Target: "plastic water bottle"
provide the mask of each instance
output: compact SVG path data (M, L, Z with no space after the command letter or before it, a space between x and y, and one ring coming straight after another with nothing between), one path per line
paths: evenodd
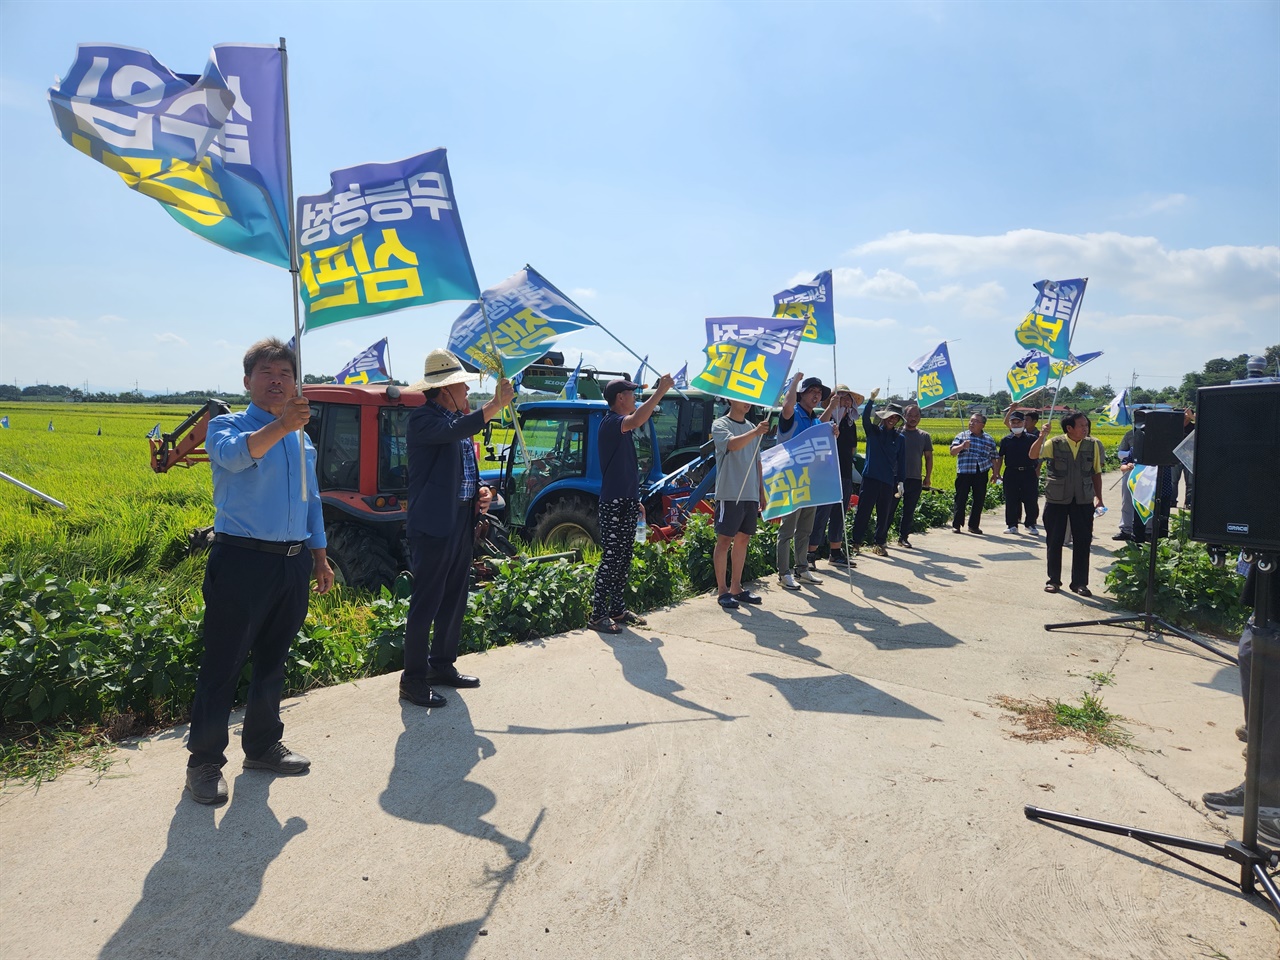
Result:
M647 542L648 534L648 527L645 518L642 514L637 521L635 536L635 542L641 544Z
M1108 509L1105 505L1097 507L1094 513L1094 518L1100 518L1107 513Z

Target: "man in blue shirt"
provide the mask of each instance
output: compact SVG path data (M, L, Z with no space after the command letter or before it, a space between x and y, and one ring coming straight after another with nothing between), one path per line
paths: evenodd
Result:
M425 391L426 402L409 416L407 434L409 487L406 529L414 581L405 629L404 668L399 686L399 698L422 707L443 707L447 700L432 689L432 684L461 688L479 687L479 678L461 674L455 666L467 602L476 513L488 505L490 490L480 486L473 437L508 404L515 394L508 379L499 379L492 399L473 413L468 402L469 382L477 381L480 375L468 373L454 354L439 348L426 356L423 379L411 388Z
M850 542L854 553L859 552L869 524L871 511L876 510L877 522L872 554L886 558L888 529L895 510L894 495L906 472L905 443L896 428L904 421L901 409L897 404L889 404L882 410L874 412L874 401L879 392L878 388L872 391L864 407L862 418L866 437L866 457L859 500L850 535ZM879 423L872 422L873 411Z
M970 533L981 534L980 519L985 506L985 497L990 469L998 454L998 447L994 439L985 433L986 416L975 412L969 419L968 430L957 435L950 448L952 455L958 458L952 526L954 532L960 533L970 492L973 498L969 513L968 529Z
M588 626L602 633L619 634L627 626L644 626L645 620L625 608L625 594L634 551L636 532L642 509L639 496L638 462L633 433L646 424L661 399L675 384L671 374L664 374L659 379L653 394L638 407L634 396L640 385L624 379L613 379L603 388L603 397L610 407L597 429L598 453L602 476L597 513L602 555L596 574Z
M307 771L311 761L285 747L279 710L289 646L306 618L309 580L314 576L316 593L324 594L333 584L315 469L315 449L304 433L305 463L297 437L310 418L308 401L297 393L295 355L284 343L272 337L255 343L244 356L244 385L252 401L246 411L215 417L210 423L204 444L212 467L215 509L214 542L209 554L203 586L205 606L204 645L192 708L186 786L198 803L215 804L227 800L227 784L221 772L229 739L228 722L242 668L251 655L253 667L241 737L246 767L293 775ZM304 477L308 493L304 501L301 490Z

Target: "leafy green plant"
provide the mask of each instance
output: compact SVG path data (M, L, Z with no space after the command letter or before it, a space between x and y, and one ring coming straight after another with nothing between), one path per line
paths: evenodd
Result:
M1156 563L1153 604L1154 613L1170 622L1228 633L1239 633L1250 612L1240 598L1242 582L1230 567L1220 568L1212 566L1203 544L1166 537L1159 542ZM1126 608L1145 611L1148 566L1150 545L1128 543L1116 553L1116 559L1106 577L1106 585L1110 593Z

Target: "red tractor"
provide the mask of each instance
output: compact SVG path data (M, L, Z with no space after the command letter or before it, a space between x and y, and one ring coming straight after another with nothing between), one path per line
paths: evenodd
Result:
M323 385L307 385L302 389L310 404L312 417L306 429L317 451L317 475L322 499L329 558L339 583L374 591L393 584L408 564L405 528L408 484L407 423L411 411L425 402L424 394L393 386ZM203 446L210 419L228 411L227 405L213 399L170 433L151 439L151 466L158 473L175 466L208 461ZM478 524L481 552L515 555L499 521L485 518ZM200 530L192 542L202 546L209 532Z

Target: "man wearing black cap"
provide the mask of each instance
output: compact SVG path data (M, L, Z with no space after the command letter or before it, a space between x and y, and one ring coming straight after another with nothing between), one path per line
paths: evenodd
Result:
M809 539L817 517L817 507L808 507L796 510L782 518L778 533L776 556L779 580L783 587L794 590L800 589L799 579L815 585L824 582L809 569L808 552ZM803 373L797 373L790 381L781 412L779 424L779 442L786 442L818 423L829 421L836 407L829 404L820 416L815 412L818 405L826 402L832 392L816 377L804 378ZM792 565L792 548L794 544L794 569Z
M613 379L604 387L603 397L610 407L598 428L597 439L602 478L597 515L603 554L597 569L588 626L603 633L618 634L628 625L641 626L646 621L625 608L625 590L634 550L636 529L642 508L639 496L638 462L633 433L645 425L663 396L672 388L674 381L669 373L660 377L653 393L637 408L635 392L641 385L624 379Z
M1006 533L1017 533L1019 524L1024 522L1029 533L1036 533L1039 516L1038 487L1038 462L1030 459L1028 452L1035 439L1026 432L1024 413L1013 409L1007 419L1010 432L1000 441L998 454L993 463L993 477L998 481L1003 477L1005 504Z

